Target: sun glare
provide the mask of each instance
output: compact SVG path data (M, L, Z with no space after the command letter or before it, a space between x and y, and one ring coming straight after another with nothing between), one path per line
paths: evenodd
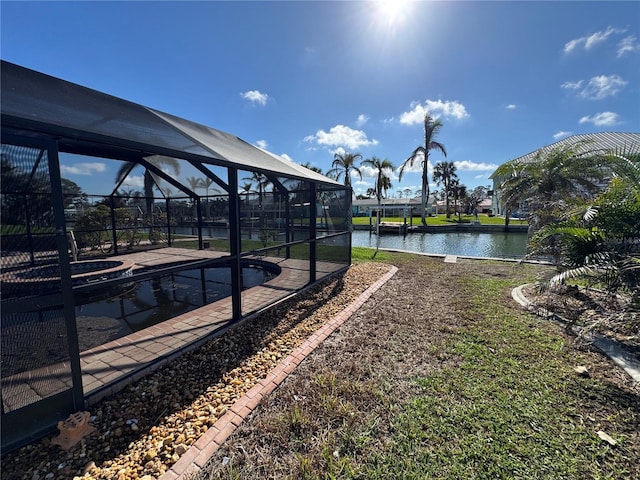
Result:
M373 0L376 22L381 25L384 25L388 28L396 28L402 25L405 21L409 13L410 7L412 2L408 0Z

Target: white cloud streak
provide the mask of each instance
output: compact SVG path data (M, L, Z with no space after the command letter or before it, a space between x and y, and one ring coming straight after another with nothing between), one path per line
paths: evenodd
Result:
M251 103L260 105L261 106L265 106L269 98L268 95L257 90L251 90L240 94L244 99L249 100Z
M583 80L575 82L566 82L561 85L561 88L574 91L582 98L593 100L600 100L610 96L614 96L620 92L628 83L628 82L618 75L600 75L591 78L586 84Z
M78 163L74 165L60 165L60 170L62 174L69 175L76 175L89 176L98 173L104 173L107 169L106 164L99 162L91 162L87 163Z
M625 32L625 29L618 29L610 26L605 30L596 32L590 35L573 39L566 43L563 49L565 54L569 54L581 47L588 51L595 47L597 45L606 41L612 34L621 34Z
M627 36L618 43L617 57L619 58L629 54L640 52L640 43L638 43L635 36Z
M262 139L257 141L256 140L256 145L260 148L264 150L267 150L268 146L268 144L266 140Z
M553 137L556 141L569 136L574 132L568 131L559 131L553 135Z
M464 161L454 161L454 164L459 171L487 171L491 170L492 171L498 168L498 165L494 164L484 163L485 162L478 163L466 160Z
M579 119L579 123L582 124L587 123L591 123L595 126L601 127L604 126L612 126L616 125L620 123L619 119L619 115L613 112L602 112L589 116L585 116Z

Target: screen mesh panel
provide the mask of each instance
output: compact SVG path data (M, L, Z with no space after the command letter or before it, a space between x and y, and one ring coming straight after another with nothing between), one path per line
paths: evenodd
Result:
M71 388L71 376L64 313L61 307L57 309L36 310L7 315L3 313L2 317L1 354L2 407L4 412L9 412L36 402Z
M67 334L64 313L61 305L39 310L33 297L61 300L60 259L53 225L55 224L51 198L52 192L48 167L47 151L39 148L2 144L0 148L1 162L1 234L0 238L1 252L0 295L1 301L1 354L0 373L2 385L2 412L15 410L71 388Z

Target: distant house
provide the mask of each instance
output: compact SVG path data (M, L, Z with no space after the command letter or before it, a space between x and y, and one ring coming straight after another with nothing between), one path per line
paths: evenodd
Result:
M484 214L488 214L492 213L492 209L493 207L491 198L486 198L478 203L476 206L477 212L480 213Z
M381 203L382 211L382 216L389 217L402 217L406 214L408 218L412 215L416 216L420 216L421 200L420 196L415 198L392 198L382 199ZM378 202L376 197L364 199L354 199L352 203L353 216L367 217L374 214L378 207ZM434 201L431 196L427 203L427 211L430 212L430 207Z
M509 161L531 162L535 160L539 154L543 154L551 151L559 147L568 146L581 142L588 142L584 148L595 153L603 153L611 150L628 148L633 145L640 145L640 133L610 132L599 132L597 133L573 135L529 153L520 157L515 158ZM504 206L501 200L500 191L500 187L504 179L491 175L490 177L493 181L492 210L494 214L500 215L504 215Z

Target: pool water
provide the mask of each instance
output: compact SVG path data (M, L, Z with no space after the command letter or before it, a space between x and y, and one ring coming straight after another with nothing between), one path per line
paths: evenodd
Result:
M211 303L231 295L231 272L229 267L215 267L184 270L134 283L125 291L111 297L76 306L76 320L81 351L143 329ZM242 272L242 290L261 284L273 277L273 274L264 269L256 267L243 267Z

